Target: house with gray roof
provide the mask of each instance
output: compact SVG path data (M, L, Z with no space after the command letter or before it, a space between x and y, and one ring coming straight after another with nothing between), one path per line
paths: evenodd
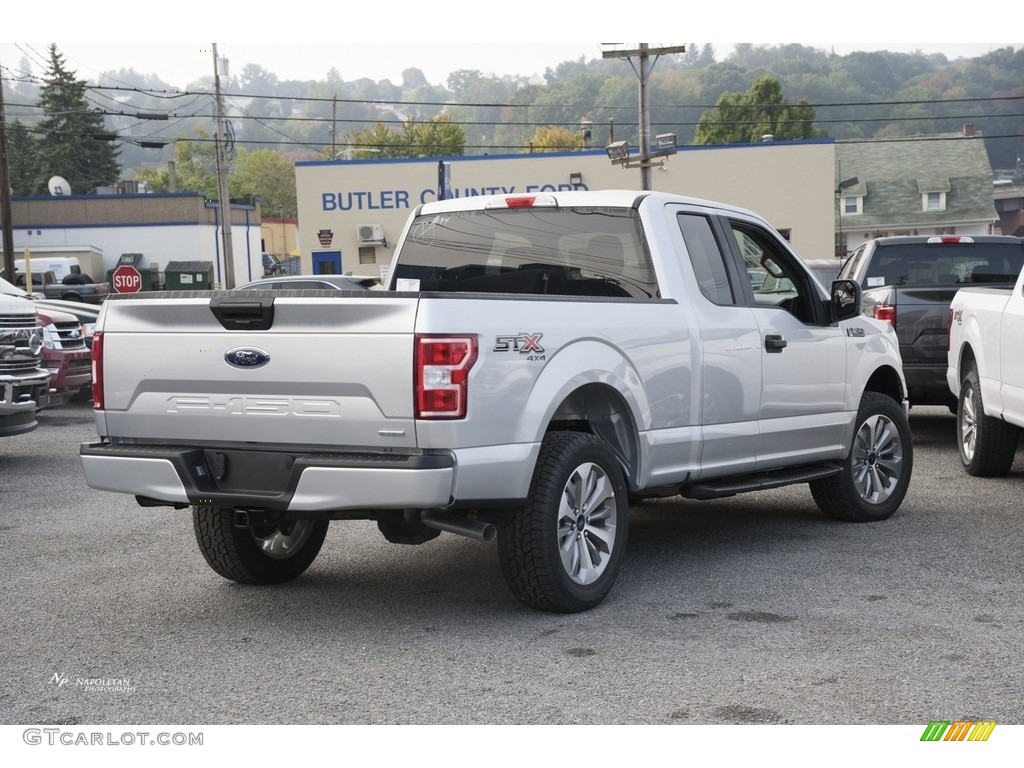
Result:
M999 216L995 206L992 168L982 137L968 123L962 132L882 140L836 142L836 255L843 258L867 240L888 235L980 235L997 233Z

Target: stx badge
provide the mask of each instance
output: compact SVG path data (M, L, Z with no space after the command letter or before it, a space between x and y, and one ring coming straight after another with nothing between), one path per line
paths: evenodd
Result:
M540 344L540 340L543 335L542 333L535 333L531 334L522 333L515 335L497 336L495 345L493 349L494 352L517 352L521 354L540 355L544 354L544 349Z

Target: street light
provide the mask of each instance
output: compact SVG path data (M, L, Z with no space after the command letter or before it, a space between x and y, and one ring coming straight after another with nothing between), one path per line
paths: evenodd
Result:
M613 164L620 164L626 162L629 157L629 147L628 142L624 140L610 143L606 147L606 151L609 158Z

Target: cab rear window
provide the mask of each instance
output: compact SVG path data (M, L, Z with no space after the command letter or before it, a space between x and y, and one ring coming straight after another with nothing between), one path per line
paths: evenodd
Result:
M932 244L922 243L878 247L862 282L864 288L887 286L925 286L948 287L984 283L1014 283L1024 264L1024 250L1013 245L982 243Z
M649 298L658 296L655 275L636 211L628 208L527 208L458 212L418 217L412 224L393 274L392 289L425 291L502 293L635 298Z

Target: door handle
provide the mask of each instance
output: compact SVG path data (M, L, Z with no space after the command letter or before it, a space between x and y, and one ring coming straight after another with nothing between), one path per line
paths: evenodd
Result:
M765 336L765 348L768 353L781 353L783 349L787 346L787 341L780 335L770 334Z

